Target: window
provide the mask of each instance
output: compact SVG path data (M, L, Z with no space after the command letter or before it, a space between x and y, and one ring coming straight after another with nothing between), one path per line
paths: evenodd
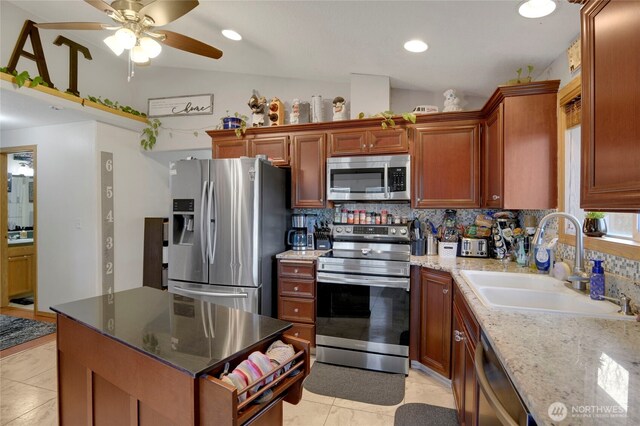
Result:
M565 135L565 162L564 166L565 174L565 197L564 201L565 211L577 217L580 222L584 222L585 212L580 207L580 126L576 126L566 130ZM631 213L606 213L605 219L607 223L607 237L630 240L640 242L640 215ZM569 221L565 221L565 227L564 231L566 234L575 235L575 230L573 226Z

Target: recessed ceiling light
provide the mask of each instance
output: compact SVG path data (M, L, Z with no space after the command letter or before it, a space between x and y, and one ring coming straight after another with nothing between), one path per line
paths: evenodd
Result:
M524 17L529 18L538 18L546 16L552 13L556 8L556 3L552 0L528 0L520 5L519 10L519 14Z
M227 38L236 41L242 40L242 36L240 34L233 30L229 29L224 29L226 30L222 30L222 34Z
M404 48L408 51L416 53L424 52L428 49L428 45L422 41L420 40L409 40L411 41L407 41L404 45Z

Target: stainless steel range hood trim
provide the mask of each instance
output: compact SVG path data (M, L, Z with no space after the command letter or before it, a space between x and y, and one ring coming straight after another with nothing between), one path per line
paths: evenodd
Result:
M317 347L324 346L328 346L337 348L367 352L374 352L379 354L399 356L404 357L408 357L409 351L408 346L364 341L321 335L316 335L316 343Z

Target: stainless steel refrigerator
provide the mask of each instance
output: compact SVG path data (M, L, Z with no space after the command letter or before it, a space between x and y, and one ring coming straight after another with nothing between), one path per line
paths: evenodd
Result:
M172 202L172 212L170 216L169 261L169 288L170 292L269 316L276 315L275 255L285 250L284 236L287 225L286 189L287 184L286 171L275 167L260 159L243 158L239 159L200 160L181 160L171 164L170 171L170 186Z

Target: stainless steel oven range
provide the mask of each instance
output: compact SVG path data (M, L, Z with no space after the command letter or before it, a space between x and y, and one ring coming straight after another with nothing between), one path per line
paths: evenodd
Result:
M317 291L316 360L321 362L388 372L408 374L410 259L410 242L407 226L379 225L335 225L332 231L334 243L332 252L320 257L317 264Z

